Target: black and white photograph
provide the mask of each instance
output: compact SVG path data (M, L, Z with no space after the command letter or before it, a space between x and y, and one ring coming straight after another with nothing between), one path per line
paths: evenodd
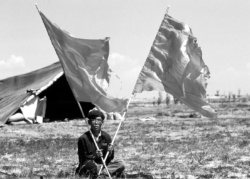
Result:
M250 15L250 1L244 0L81 0L0 0L0 131L0 179L153 179L250 179Z

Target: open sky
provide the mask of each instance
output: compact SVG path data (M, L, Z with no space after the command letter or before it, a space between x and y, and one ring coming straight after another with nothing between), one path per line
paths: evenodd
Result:
M222 95L231 92L237 94L240 88L242 94L250 94L250 8L250 0L244 0L149 0L35 0L0 0L0 20L1 24L0 29L0 79L32 71L58 61L58 58L50 41L43 23L35 6L36 3L45 16L60 27L76 37L86 39L101 39L105 37L110 37L110 51L109 62L110 66L118 75L123 80L124 88L128 93L132 92L135 82L148 54L168 5L170 6L169 15L180 21L184 22L191 27L199 45L203 52L203 59L210 69L211 77L208 82L207 94L214 95L218 89Z

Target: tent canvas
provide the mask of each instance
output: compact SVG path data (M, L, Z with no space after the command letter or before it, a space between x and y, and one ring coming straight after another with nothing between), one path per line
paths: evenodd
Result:
M68 118L82 118L82 116L76 101L69 86L67 82L61 66L60 62L57 62L46 67L33 71L29 73L11 77L1 80L0 81L0 123L6 123L9 117L15 113L20 107L32 94L26 92L28 91L26 90L35 89L43 91L38 95L41 98L45 96L47 97L47 106L45 116L45 118L49 118L50 120L54 120ZM85 114L94 107L94 104L81 102L81 105L83 109ZM45 88L48 84L53 84L46 88Z

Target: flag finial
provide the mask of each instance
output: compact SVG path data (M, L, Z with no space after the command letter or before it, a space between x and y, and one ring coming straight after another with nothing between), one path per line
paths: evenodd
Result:
M168 15L168 13L170 6L169 5L167 6L166 15Z
M36 9L37 7L38 12L40 12L39 8L38 7L37 3L35 3Z

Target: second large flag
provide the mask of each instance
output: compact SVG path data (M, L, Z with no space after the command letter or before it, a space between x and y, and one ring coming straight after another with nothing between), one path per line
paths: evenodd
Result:
M186 24L178 21L166 14L163 20L145 63L138 77L133 93L140 93L143 91L149 91L153 90L164 91L171 94L176 97L185 104L203 115L210 118L214 118L217 116L216 112L206 101L206 94L207 78L209 78L209 71L202 58L201 50L196 42L196 38L193 36L192 31Z

